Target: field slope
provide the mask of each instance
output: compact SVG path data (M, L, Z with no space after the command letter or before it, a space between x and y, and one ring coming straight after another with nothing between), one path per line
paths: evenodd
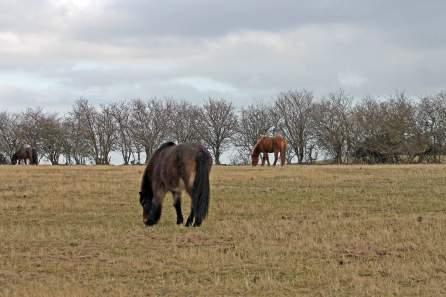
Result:
M143 167L49 167L0 166L0 296L247 296L446 296L446 166L327 166L271 168L231 167L214 167L211 178L212 194L209 216L201 228L176 227L171 197L166 197L161 223L153 228L143 227L137 192ZM183 210L188 216L189 198L184 196Z

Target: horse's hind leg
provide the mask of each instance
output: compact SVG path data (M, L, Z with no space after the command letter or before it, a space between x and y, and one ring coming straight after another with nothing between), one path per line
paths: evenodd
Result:
M174 203L173 205L176 211L177 219L177 224L182 224L184 220L182 213L181 204L181 192L172 192L174 201Z
M186 222L185 226L187 227L191 226L194 220L194 214L193 209L191 206L191 211L189 216Z
M191 207L191 212L189 216L185 225L186 227L190 227L191 225L195 227L199 227L201 225L202 221L197 219L194 215L194 212L192 208Z
M278 158L278 152L274 152L274 161L273 166L277 166L276 165Z

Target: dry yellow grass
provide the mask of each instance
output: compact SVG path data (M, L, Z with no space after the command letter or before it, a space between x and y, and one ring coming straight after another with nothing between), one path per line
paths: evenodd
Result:
M143 167L46 167L0 166L0 296L288 296L446 296L446 166L330 166L266 168L234 167L214 167L212 173L212 195L209 216L201 228L177 227L170 197L166 198L160 223L152 228L143 227L137 193ZM188 197L182 207L187 216L189 201Z

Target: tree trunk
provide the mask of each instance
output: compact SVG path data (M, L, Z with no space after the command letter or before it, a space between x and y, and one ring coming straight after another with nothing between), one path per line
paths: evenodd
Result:
M338 147L336 151L336 157L335 157L337 165L338 164L342 164L342 147Z
M146 165L150 159L151 155L151 151L150 148L146 147L148 148L145 148L146 157L145 161Z
M220 154L221 154L219 149L218 148L215 152L215 159L216 165L221 165L220 160Z
M304 147L302 146L299 147L298 156L298 164L302 164L303 163L304 155Z

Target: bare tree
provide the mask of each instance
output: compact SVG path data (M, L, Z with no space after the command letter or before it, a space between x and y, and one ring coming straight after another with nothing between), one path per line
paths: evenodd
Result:
M100 111L97 111L95 107L89 104L88 100L81 99L75 102L73 109L74 118L75 117L80 119L81 128L84 132L89 144L91 154L96 164L109 164L110 160L109 154L112 150L115 143L115 132L116 128L114 124L112 113L110 107L102 105Z
M411 162L415 157L425 152L428 146L425 136L422 131L416 120L417 110L415 105L402 93L381 103L372 98L366 98L360 104L355 107L353 114L353 131L354 156L367 162L378 163L399 163L404 157L407 162Z
M73 162L77 165L82 165L86 164L86 160L90 157L90 150L89 145L86 134L85 128L82 122L82 119L79 113L74 113L70 113L63 119L62 124L65 134L64 142L63 147L63 154L65 158L66 165L74 163Z
M421 98L418 108L417 119L420 128L428 139L428 143L429 147L427 153L433 156L433 161L439 163L441 160L441 156L446 139L446 92L441 92L433 96L429 96ZM426 156L420 156L422 160Z
M163 101L155 99L151 99L146 102L140 99L136 99L131 102L131 117L130 121L133 138L136 145L144 148L146 156L146 162L159 145L166 139L169 133L169 118L171 115L171 104L167 101Z
M22 142L21 145L29 144L33 147L37 148L38 151L41 152L40 147L42 135L42 123L45 116L42 108L37 108L33 109L29 107L27 110L19 115L18 130L19 128L20 138Z
M179 143L200 142L200 136L197 132L195 125L200 112L199 108L185 101L178 102L174 101L170 101L171 111L169 120L170 124L169 123L170 132L172 139Z
M318 144L330 155L334 157L335 162L339 164L342 163L344 158L347 158L351 148L351 137L352 129L351 118L352 98L346 95L343 90L336 93L332 93L320 103L315 105L313 116L313 121Z
M11 158L20 145L21 141L20 139L19 124L19 116L16 114L12 114L5 112L0 112L0 152L3 152L7 157Z
M110 106L101 105L100 111L97 115L97 129L99 144L99 158L100 164L110 164L110 154L115 147L116 141L116 126Z
M207 102L202 107L200 111L200 115L196 124L196 128L201 138L211 151L215 159L216 164L219 165L222 152L228 147L230 139L237 132L237 118L233 107L231 103L223 99L216 100L216 99L209 98Z
M232 139L238 151L239 157L234 156L232 162L233 163L239 163L246 164L249 162L250 154L254 146L261 135L267 135L271 133L274 125L272 116L273 112L271 107L262 103L254 104L241 109L238 123L237 132Z
M312 93L305 90L300 91L290 91L280 94L275 103L275 106L280 117L279 126L291 147L292 147L297 157L299 164L302 163L305 156L305 151L309 137L309 125L313 111L312 100L313 102L313 97Z
M1 152L0 153L0 165L3 165L8 164L8 161L5 155Z
M384 143L388 144L387 147L387 152L393 156L394 162L399 163L403 156L406 162L412 162L414 157L420 153L424 152L427 148L427 142L420 128L417 124L416 117L416 106L404 93L400 93L394 98L392 98L382 105L384 107L382 111L385 115L384 124L385 138Z
M133 144L131 132L130 121L130 107L128 102L122 102L118 103L115 103L110 106L111 112L116 123L117 131L117 137L116 141L117 147L121 152L123 159L125 165L128 165L131 157L133 153Z
M384 119L384 115L381 111L381 106L373 97L365 97L359 104L354 107L352 115L353 126L352 141L354 148L353 156L357 161L361 161L369 163L381 163L385 161L380 147L378 147L381 143L383 134L382 123Z
M41 120L41 139L40 150L43 155L54 165L59 165L59 158L63 151L66 135L62 125L62 123L55 113L51 115L44 115Z

